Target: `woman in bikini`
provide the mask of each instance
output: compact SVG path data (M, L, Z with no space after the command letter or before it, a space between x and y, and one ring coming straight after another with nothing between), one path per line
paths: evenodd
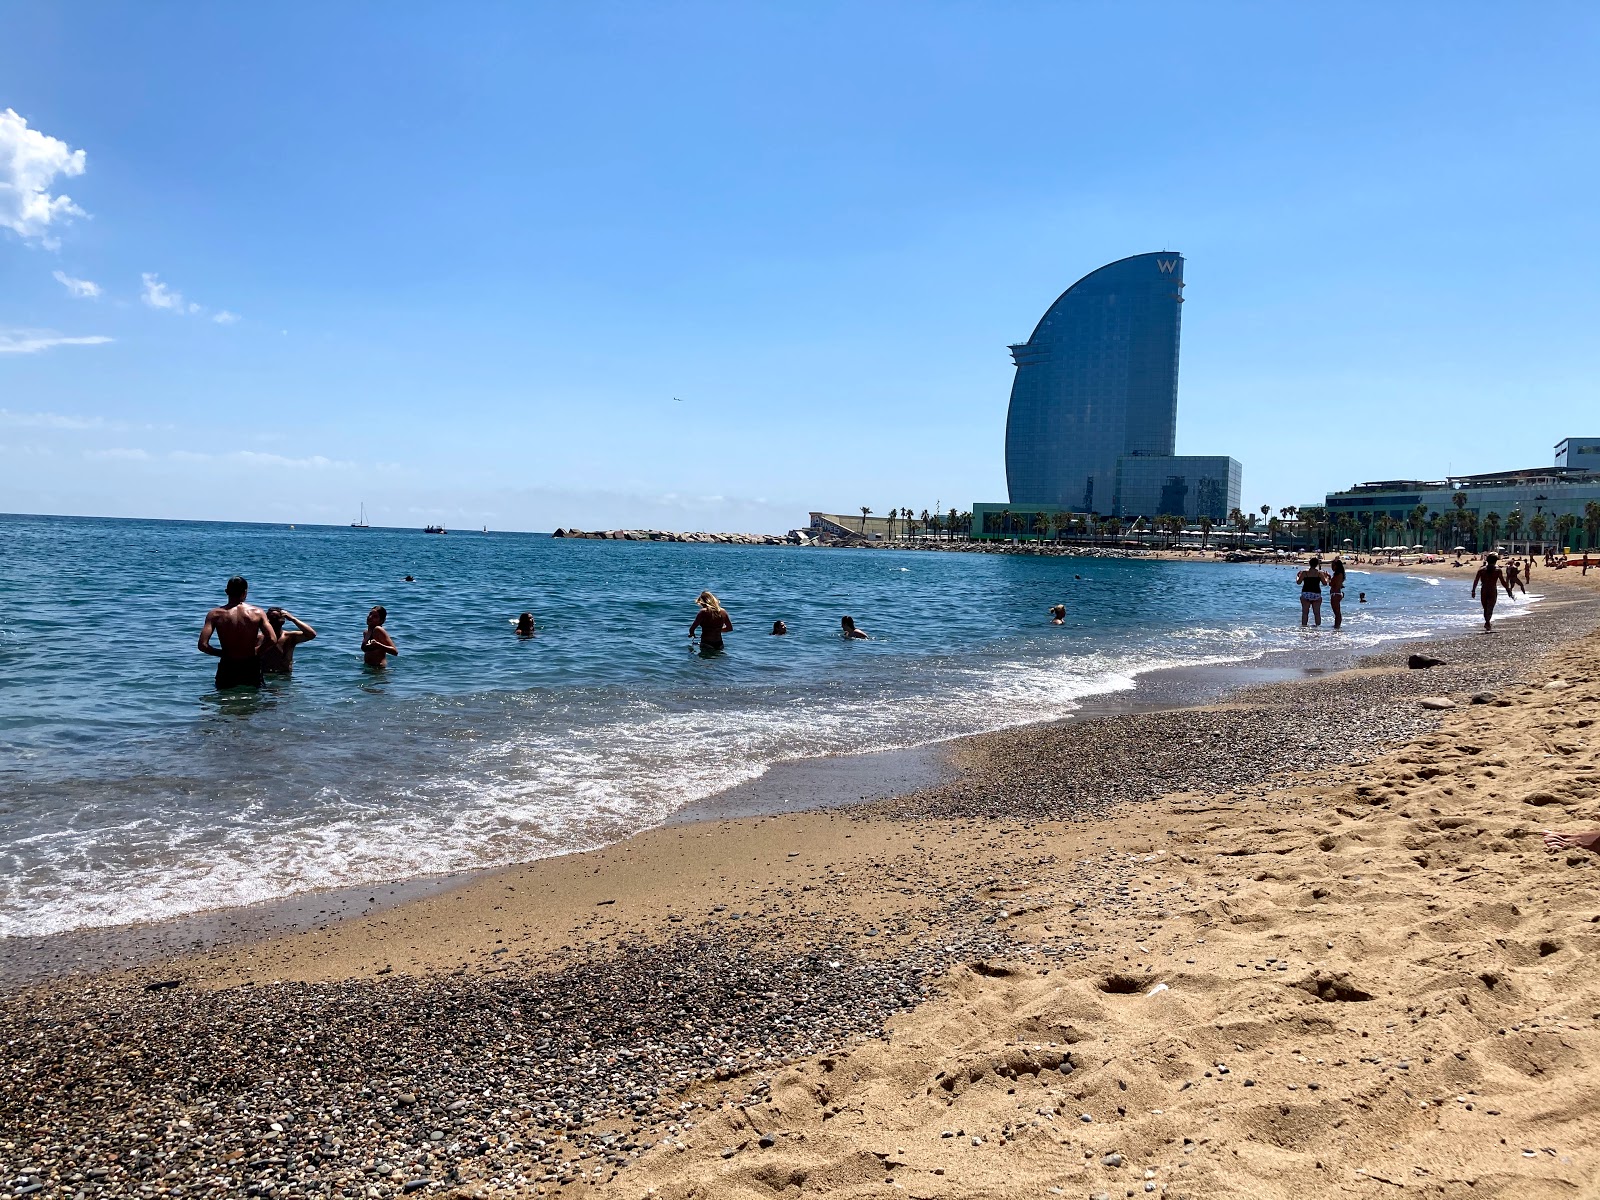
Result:
M1329 602L1334 619L1333 629L1338 630L1342 625L1342 601L1344 593L1346 570L1342 557L1336 554L1330 565Z
M1302 611L1301 623L1303 627L1308 624L1308 620L1314 613L1316 626L1320 627L1321 621L1322 586L1330 581L1329 576L1320 569L1320 557L1313 557L1306 568L1297 573L1296 581L1300 588L1300 599Z
M700 632L700 650L703 655L721 651L724 646L722 634L733 629L730 617L722 607L716 596L708 591L703 591L696 600L699 610L689 629L690 640L694 638L696 631Z

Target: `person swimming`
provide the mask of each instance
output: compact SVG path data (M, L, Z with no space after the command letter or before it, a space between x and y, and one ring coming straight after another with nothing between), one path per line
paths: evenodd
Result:
M398 656L399 651L393 640L384 627L387 617L386 607L379 605L370 610L367 619L367 626L362 635L361 647L365 664L370 667L386 668L388 656Z
M1066 612L1065 604L1057 604L1050 609L1051 624L1056 625L1063 625Z
M277 635L264 611L246 602L248 583L242 576L233 576L225 583L226 605L212 608L205 616L197 647L202 653L219 658L213 682L217 691L244 686L259 687L263 682L262 645L276 647ZM211 645L213 633L218 639L220 647Z
M700 633L700 649L703 654L724 649L723 634L733 629L730 617L720 604L716 596L708 591L702 591L696 600L699 610L689 629L689 639L694 639L697 629Z
M867 640L869 635L864 631L857 628L852 616L846 615L841 617L841 637L846 639Z
M273 607L266 610L267 619L277 634L276 645L269 645L264 639L259 651L265 673L292 674L295 647L316 638L316 632L312 627L281 607ZM295 625L294 630L284 631L285 621Z
M782 636L787 635L788 631L785 622L778 618L774 623L771 633L772 636Z
M522 612L516 622L515 632L518 637L532 637L536 632L534 618L530 612Z

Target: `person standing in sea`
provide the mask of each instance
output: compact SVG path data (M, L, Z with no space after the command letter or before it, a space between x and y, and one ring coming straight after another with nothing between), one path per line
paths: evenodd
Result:
M1328 575L1320 570L1320 557L1311 557L1308 567L1297 573L1296 581L1300 587L1300 599L1302 610L1301 623L1303 627L1307 625L1309 617L1314 613L1316 626L1320 628L1321 620L1322 585L1330 581Z
M1342 557L1336 553L1330 565L1329 603L1334 619L1333 629L1337 630L1342 627L1342 602L1344 594L1346 570Z
M386 668L388 656L399 656L398 648L384 626L387 618L386 608L380 604L370 610L367 619L367 626L362 635L361 646L365 665L375 668Z
M203 653L219 658L215 676L215 688L219 691L246 686L259 687L263 681L262 648L277 649L277 635L263 610L247 602L248 582L241 576L233 576L225 585L227 604L212 608L206 615L198 641L198 649ZM213 633L217 637L221 648L211 645Z
M276 644L262 643L260 651L264 673L291 675L293 668L293 655L296 647L315 638L316 634L313 628L281 607L273 607L266 610L266 616L277 636ZM295 628L285 633L284 626L286 621L293 624Z
M1504 576L1497 564L1499 555L1490 553L1485 556L1485 564L1475 575L1472 587L1472 596L1479 597L1479 588L1482 587L1481 602L1483 608L1485 632L1492 632L1492 619L1500 587L1505 586Z
M689 636L692 641L698 629L700 636L700 650L703 655L721 651L724 647L722 634L733 630L731 619L714 594L704 590L697 598L698 612L689 629Z

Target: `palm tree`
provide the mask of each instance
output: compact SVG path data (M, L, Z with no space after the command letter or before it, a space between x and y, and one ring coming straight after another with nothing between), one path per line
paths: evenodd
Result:
M953 537L959 522L959 517L958 510L953 507L947 513L947 522L946 526L947 536L947 541Z
M896 509L892 508L888 512L887 516L888 536L889 540L895 540Z
M1545 539L1549 523L1548 517L1541 511L1536 511L1534 515L1529 522L1530 537L1539 544L1541 553L1544 548Z
M925 509L920 512L920 519L923 529L925 535L929 527L930 515L929 510Z
M864 538L865 535L865 522L867 518L873 510L869 507L863 505L860 509L861 517L861 533Z
M1008 508L1000 513L1002 527L1001 532L1003 537L1010 533L1013 514Z
M1278 517L1270 517L1267 522L1267 526L1272 547L1276 548L1277 537L1282 527L1282 520Z
M1214 524L1214 518L1208 513L1204 513L1198 519L1198 523L1202 533L1202 552L1208 547L1209 536Z
M1032 531L1041 538L1047 531L1049 526L1048 515L1042 511L1038 511L1033 515L1033 519L1031 523Z
M1261 504L1260 509L1263 521L1267 521L1270 517L1271 513L1271 506L1268 504Z
M1600 501L1591 500L1586 503L1584 511L1583 522L1588 544L1586 548L1594 548L1596 542L1600 540Z
M908 536L914 535L915 531L912 521L913 515L912 510L908 507L904 507L900 509L900 513L906 524Z
M1236 550L1242 543L1242 535L1245 527L1244 514L1240 508L1234 507L1228 514L1229 523L1234 527L1236 534Z
M1505 523L1506 533L1512 544L1512 553L1515 554L1518 540L1524 524L1524 515L1519 507L1514 507L1507 517ZM1494 540L1491 535L1490 542Z
M1570 513L1560 514L1556 521L1557 537L1563 551L1570 549L1571 536L1578 523L1578 518Z
M1483 515L1482 523L1487 546L1492 549L1496 542L1501 522L1500 515L1493 510Z
M1121 520L1114 516L1105 519L1103 523L1103 527L1105 531L1110 537L1114 539L1121 535Z

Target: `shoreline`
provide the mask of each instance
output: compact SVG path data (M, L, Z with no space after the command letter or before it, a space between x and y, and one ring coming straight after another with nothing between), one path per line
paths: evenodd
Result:
M1477 1181L1473 1195L1558 1196L1593 1181L1579 1080L1599 1049L1600 981L1584 975L1593 863L1548 861L1528 841L1527 819L1598 820L1594 749L1570 731L1600 712L1600 685L1584 671L1600 641L1597 596L1564 589L1498 639L1469 634L1433 643L1449 664L1423 672L1384 662L1234 694L1224 705L1001 730L965 741L961 776L911 795L855 808L662 827L592 853L543 860L363 918L112 976L86 977L0 994L0 1011L19 1035L0 1049L0 1107L21 1173L100 1197L183 1184L190 1193L496 1196L566 1195L582 1181L607 1196L765 1196L786 1179L849 1196L879 1194L890 1177L928 1198L1103 1190L1146 1175L1199 1196L1335 1196L1376 1174L1419 1179L1393 1151L1428 1142L1417 1165ZM1515 681L1549 663L1567 673L1558 691ZM1573 1115L1548 1116L1554 1084L1575 1087ZM1415 703L1442 691L1460 706L1441 715ZM1574 923L1554 926L1537 888ZM1468 693L1493 686L1494 702L1468 706Z
M871 805L953 780L964 748L993 735L1151 713L1204 709L1250 689L1273 684L1290 684L1349 669L1362 660L1396 652L1400 647L1439 640L1425 635L1387 640L1375 646L1341 647L1335 645L1269 650L1235 661L1154 668L1136 675L1133 688L1090 695L1065 716L950 737L910 747L779 761L756 778L693 801L654 825L608 845L621 845L655 828ZM453 891L508 870L597 852L595 847L509 864L303 891L239 906L199 910L159 920L100 926L2 939L10 952L0 964L0 991L58 978L116 970L130 970L175 957L248 946L270 938L323 929L336 922L366 917L436 894ZM1402 573L1429 573L1428 568L1393 568ZM1536 606L1515 619L1538 619ZM1432 572L1452 577L1442 564Z

